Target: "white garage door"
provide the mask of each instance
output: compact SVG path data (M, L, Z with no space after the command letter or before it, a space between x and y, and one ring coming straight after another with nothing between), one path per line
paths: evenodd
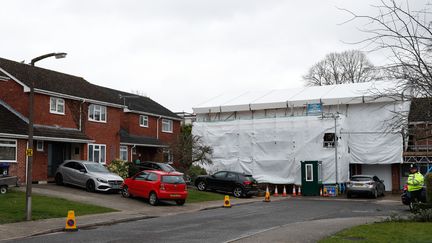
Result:
M362 165L362 174L369 175L374 175L378 176L379 179L384 180L386 191L391 191L392 189L392 180L391 169L391 165Z

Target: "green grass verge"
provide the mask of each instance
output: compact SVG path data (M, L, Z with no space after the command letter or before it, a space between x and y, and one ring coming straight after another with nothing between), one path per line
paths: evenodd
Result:
M199 191L195 189L188 189L188 196L186 202L189 203L194 203L207 201L211 201L220 200L222 204L223 203L224 197L225 195L217 193Z
M32 220L64 217L66 218L68 210L74 210L76 216L111 212L115 212L117 210L112 209L89 204L75 202L64 199L38 195L33 193L32 198ZM25 220L25 206L26 196L24 192L10 190L5 194L0 194L0 224L17 222Z
M381 223L377 223L357 226L343 231L319 241L321 243L346 242L414 242L418 243L425 242L432 242L432 222L423 223L425 222L383 222Z

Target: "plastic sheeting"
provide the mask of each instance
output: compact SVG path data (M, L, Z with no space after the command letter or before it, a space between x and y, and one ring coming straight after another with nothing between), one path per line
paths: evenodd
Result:
M193 128L193 134L201 136L204 142L213 148L213 165L207 168L212 172L220 170L230 170L248 173L252 174L259 182L265 182L277 184L301 184L300 161L318 160L323 162L322 174L324 183L336 183L336 177L335 148L323 147L323 141L324 133L335 133L335 119L316 116L288 117L271 118L208 122L195 122ZM337 158L337 182L346 182L349 178L349 163L374 164L402 163L402 134L385 133L384 121L393 115L393 111L407 108L408 104L400 105L377 103L366 104L350 105L346 110L346 114L340 114L336 121L336 133L338 137Z

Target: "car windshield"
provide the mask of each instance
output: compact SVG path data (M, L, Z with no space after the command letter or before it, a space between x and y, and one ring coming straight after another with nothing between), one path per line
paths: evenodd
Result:
M105 167L102 165L98 163L89 163L85 164L86 167L89 172L94 172L105 173L109 173L109 172L106 167Z
M163 176L162 178L162 182L170 184L185 184L185 182L182 176Z
M173 167L167 164L159 164L163 171L169 172L173 172L176 171Z
M352 176L351 181L370 181L373 179L370 177L353 177Z

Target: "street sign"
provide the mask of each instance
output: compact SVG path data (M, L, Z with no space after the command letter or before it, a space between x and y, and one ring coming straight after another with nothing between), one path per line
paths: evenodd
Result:
M307 115L318 115L322 113L322 107L321 103L313 103L311 104L307 104Z
M33 149L26 149L26 155L29 157L33 156Z

